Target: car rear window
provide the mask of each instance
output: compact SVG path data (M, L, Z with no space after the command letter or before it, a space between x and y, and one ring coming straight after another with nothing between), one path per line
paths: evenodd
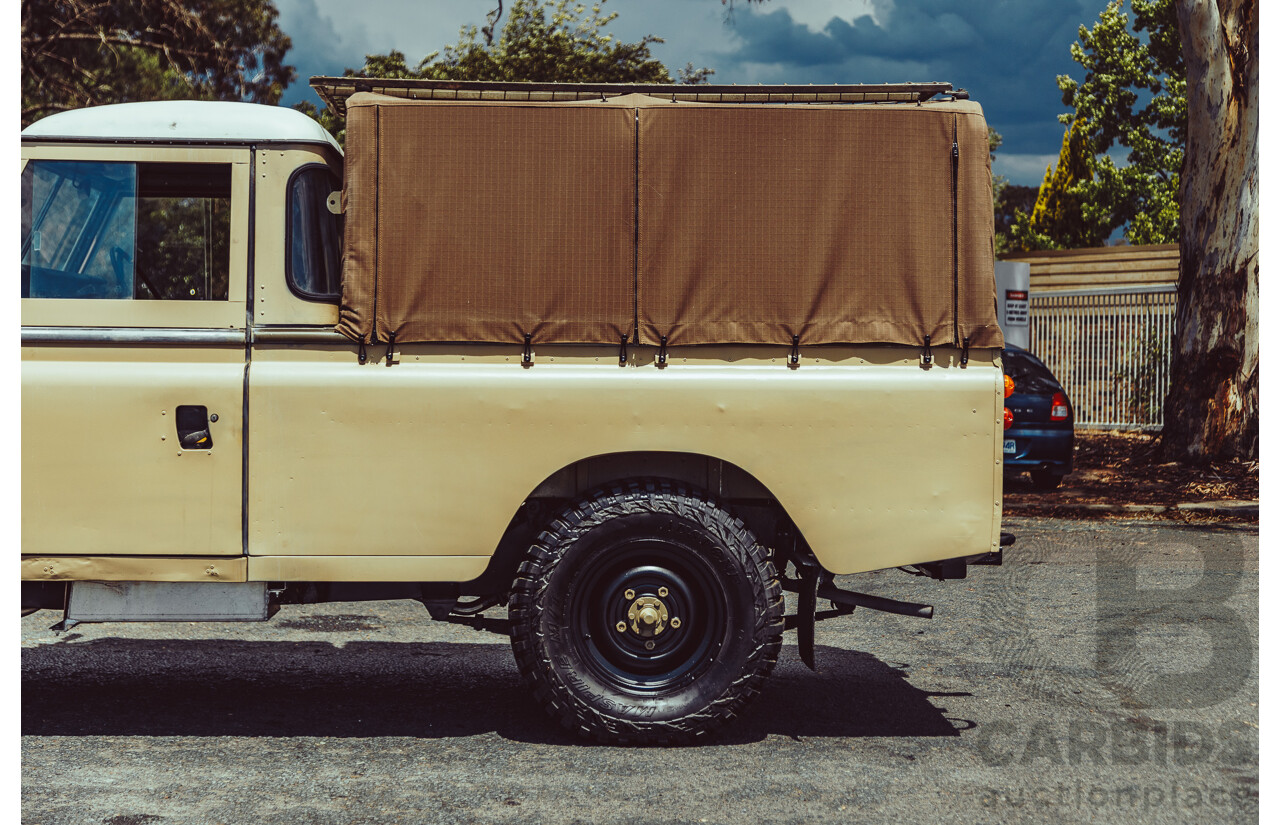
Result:
M1062 390L1061 385L1043 363L1028 353L1005 349L1004 354L1004 365L1005 373L1014 380L1015 392L1024 393L1050 393Z

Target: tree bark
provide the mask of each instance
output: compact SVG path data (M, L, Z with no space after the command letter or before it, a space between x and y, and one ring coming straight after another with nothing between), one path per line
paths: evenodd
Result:
M1188 135L1181 184L1181 266L1178 288L1177 335L1173 351L1172 385L1165 403L1162 449L1166 459L1193 462L1238 458L1255 459L1258 454L1258 325L1259 180L1258 173L1258 0L1176 0L1187 77Z

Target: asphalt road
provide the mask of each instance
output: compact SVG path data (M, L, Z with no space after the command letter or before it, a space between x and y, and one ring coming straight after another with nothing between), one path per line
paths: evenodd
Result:
M775 675L743 717L708 744L683 748L616 748L589 744L555 728L522 688L504 637L432 622L415 602L285 606L270 623L82 625L59 637L48 629L59 615L45 610L22 619L22 818L24 823L202 823L709 822L1204 822L1258 820L1257 528L1192 527L1161 523L1006 520L1020 539L1003 568L973 568L968 579L942 583L892 571L840 579L843 587L935 604L933 621L863 611L818 625L818 673L800 664L791 632Z

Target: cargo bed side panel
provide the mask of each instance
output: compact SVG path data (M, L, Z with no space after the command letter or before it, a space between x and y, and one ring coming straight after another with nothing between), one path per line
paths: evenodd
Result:
M618 366L618 359L542 351L528 369L511 348L442 351L426 346L400 351L396 365L358 364L350 347L255 349L251 378L250 555L489 556L521 502L551 473L587 457L629 451L669 451L712 456L736 464L764 484L781 502L826 567L834 573L850 573L992 550L999 513L997 474L999 373L988 351L974 353L967 368L958 367L958 353L937 351L934 367L922 369L916 349L873 349L787 369L785 355L700 361L673 353L668 366Z

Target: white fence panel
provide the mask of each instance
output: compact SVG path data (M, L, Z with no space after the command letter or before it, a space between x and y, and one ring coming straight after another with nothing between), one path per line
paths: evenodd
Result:
M1074 405L1077 428L1144 430L1159 430L1163 424L1163 404L1170 385L1170 362L1176 310L1176 288L1172 286L1100 289L1031 293L1031 352L1041 358L1065 388Z

